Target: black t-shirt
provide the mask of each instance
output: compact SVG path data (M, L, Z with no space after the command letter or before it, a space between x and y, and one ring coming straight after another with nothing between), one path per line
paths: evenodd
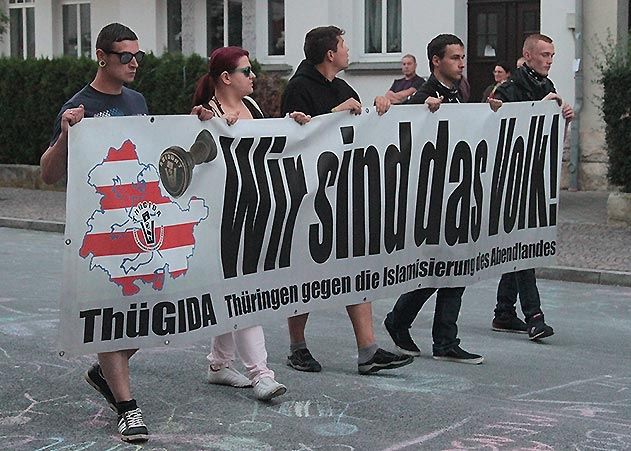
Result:
M61 117L64 111L70 108L75 108L83 104L85 111L84 117L102 117L143 115L148 114L147 104L143 95L127 87L123 87L121 94L116 95L101 93L88 84L63 105L57 116L55 121L50 145L53 146L61 133Z
M359 94L343 80L336 77L331 81L325 78L309 60L303 60L293 76L288 83L282 97L282 104L281 113L285 115L294 111L298 111L314 117L320 115L328 113L335 107L352 97L360 101Z

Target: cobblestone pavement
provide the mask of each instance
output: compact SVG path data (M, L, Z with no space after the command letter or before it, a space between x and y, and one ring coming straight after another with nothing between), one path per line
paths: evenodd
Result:
M574 192L562 191L560 197L558 238L559 244L558 266L597 270L607 270L631 272L631 227L608 225L606 208L608 192ZM0 218L12 218L61 222L65 222L65 193L63 192L0 187Z

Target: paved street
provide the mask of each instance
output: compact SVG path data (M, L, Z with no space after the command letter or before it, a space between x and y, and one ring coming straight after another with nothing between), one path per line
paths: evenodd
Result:
M621 450L631 448L631 371L629 345L631 341L631 292L628 288L540 280L544 311L556 334L541 344L531 342L524 336L490 331L495 283L488 281L467 289L459 323L464 349L484 354L486 362L478 366L435 361L429 357L432 302L425 306L412 331L424 354L404 369L360 377L356 372L356 350L349 320L339 310L314 313L307 328L311 350L325 367L321 374L297 373L284 365L288 337L284 323L265 327L270 364L289 391L269 404L256 401L251 390L207 385L204 378L209 341L183 349L154 349L141 351L132 361L133 387L152 437L142 450L268 450L527 449L598 449ZM118 441L114 415L95 391L83 381L82 374L93 360L93 355L70 359L57 355L55 342L61 274L62 234L0 228L0 377L0 450L109 450L138 449ZM380 324L393 300L374 302L374 319L379 343L386 348L393 348Z

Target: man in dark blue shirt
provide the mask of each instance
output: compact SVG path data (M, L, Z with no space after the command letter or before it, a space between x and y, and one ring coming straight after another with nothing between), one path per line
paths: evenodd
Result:
M40 161L42 180L51 185L66 175L68 154L68 129L86 117L143 115L148 113L146 101L141 94L123 85L134 80L138 67L144 56L144 52L139 49L138 37L130 28L118 23L113 23L104 27L99 33L96 43L96 55L99 66L94 80L82 89L63 105L56 119L50 145L43 154ZM98 361L84 375L86 381L104 397L110 406L118 415L118 430L122 440L128 442L140 442L148 440L148 431L130 388L129 360L138 349L127 349L118 351L98 353ZM213 113L198 106L191 111L202 119L209 119Z
M389 90L385 93L385 97L389 99L394 104L398 104L404 102L408 97L412 95L422 86L425 81L426 80L416 74L417 64L415 56L411 54L406 54L402 59L401 66L403 77L395 80Z

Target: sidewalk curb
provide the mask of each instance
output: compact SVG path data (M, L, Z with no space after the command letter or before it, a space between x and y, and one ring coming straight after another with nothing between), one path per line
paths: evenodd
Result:
M542 267L536 269L537 278L553 280L594 284L603 285L613 285L631 287L631 272L607 270L588 269L560 266L554 267Z
M63 222L37 220L23 219L7 217L0 217L0 227L5 227L21 229L25 229L39 231L50 232L63 233L65 228L65 223Z
M555 267L544 267L536 268L536 274L538 278L543 279L594 284L601 285L616 285L620 286L631 287L631 272L588 269L560 266ZM24 219L5 217L0 217L0 227L4 227L49 232L64 233L65 223L63 222Z

